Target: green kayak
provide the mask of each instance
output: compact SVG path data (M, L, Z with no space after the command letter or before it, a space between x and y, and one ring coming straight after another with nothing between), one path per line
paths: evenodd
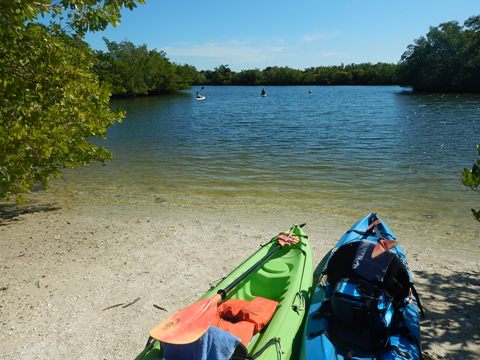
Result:
M232 299L249 300L259 297L264 298L278 302L272 317L266 326L252 337L246 347L248 353L239 357L235 350L235 359L253 358L266 360L289 359L298 352L307 299L312 286L313 267L312 262L312 256L308 238L303 231L302 226L294 225L288 232L279 234L273 238L234 270L216 286L205 293L198 302L189 306L194 310L196 304L219 298L219 294L223 295L220 304ZM144 350L137 356L136 360L171 360L163 355L162 342L150 337ZM295 234L296 243L284 242L285 234L289 238ZM188 306L177 314L188 311ZM187 322L194 318L188 314ZM181 321L176 318L172 323ZM175 314L170 318L175 318ZM163 323L168 323L168 319Z

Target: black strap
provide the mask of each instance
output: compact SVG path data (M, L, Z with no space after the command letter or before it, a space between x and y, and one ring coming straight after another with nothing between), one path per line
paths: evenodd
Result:
M415 288L413 284L410 285L411 289L416 301L422 317L422 319L425 319L426 317L424 312L423 307L421 304L420 299L418 293Z
M373 235L374 228L373 228L368 231L353 230L349 230L346 232L347 234L353 232L362 236L366 238L367 237ZM385 233L381 235L385 236L383 237L387 236L391 238L393 238L393 236L392 235L388 233Z
M259 350L254 354L247 357L247 360L253 360L259 357L266 349L272 345L281 344L280 342L280 338L276 337L272 338ZM279 351L282 352L281 347ZM282 356L282 355L283 354L279 355Z

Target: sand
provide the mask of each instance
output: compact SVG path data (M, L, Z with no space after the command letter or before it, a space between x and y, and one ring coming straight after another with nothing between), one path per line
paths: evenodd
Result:
M163 204L152 206L60 206L41 204L32 204L20 211L4 204L0 207L2 221L0 225L0 359L132 359L141 351L146 342L149 330L170 313L188 304L205 292L210 282L225 275L256 249L259 245L296 222L308 222L305 230L310 236L316 263L355 220L330 215L312 214L307 215L298 210L258 208L202 208ZM404 244L427 315L422 322L423 350L426 359L480 359L480 328L479 321L480 261L473 256L466 260L459 254L448 254L412 240L405 240ZM400 240L419 237L406 229L396 229L397 224L390 224Z

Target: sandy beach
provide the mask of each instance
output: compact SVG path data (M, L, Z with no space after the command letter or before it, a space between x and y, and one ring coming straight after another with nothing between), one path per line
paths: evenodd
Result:
M206 208L161 204L149 206L64 206L35 203L22 210L6 204L1 206L0 251L0 359L132 359L141 351L147 339L148 331L168 314L190 303L207 290L209 283L225 275L264 242L294 223L307 222L306 231L312 243L316 263L355 220L336 215L306 214L299 209L238 208ZM422 243L412 240L422 236L421 231L389 223L405 248L427 316L422 322L423 350L426 359L478 359L480 355L479 295L480 289L480 261L473 256L466 260L460 254L439 252L426 241Z

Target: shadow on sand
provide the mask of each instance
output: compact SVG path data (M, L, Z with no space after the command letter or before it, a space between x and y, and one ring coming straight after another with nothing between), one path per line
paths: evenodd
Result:
M425 359L458 359L469 360L480 359L480 325L479 321L480 307L479 297L480 291L480 272L471 270L471 271L446 275L434 273L430 271L416 271L415 275L422 281L417 286L424 307L426 311L426 319L421 322L423 352ZM443 349L444 354L439 354L439 348Z
M20 221L22 215L35 213L40 212L46 212L55 211L61 208L50 204L33 204L25 205L21 207L17 207L15 203L0 203L0 226L4 226L14 222Z

